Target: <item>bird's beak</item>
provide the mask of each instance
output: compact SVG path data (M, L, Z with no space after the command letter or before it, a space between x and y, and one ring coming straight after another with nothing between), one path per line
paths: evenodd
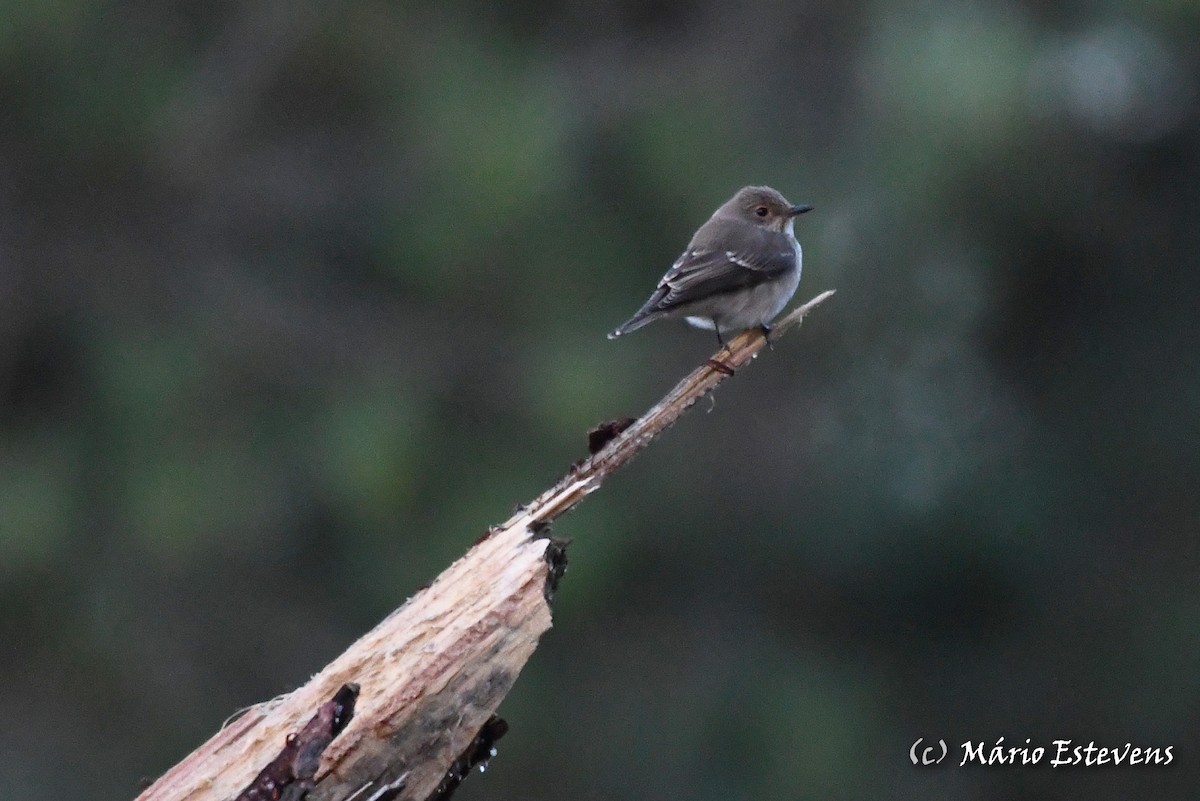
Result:
M788 210L788 216L794 217L813 210L812 205L802 204L800 205L791 206Z

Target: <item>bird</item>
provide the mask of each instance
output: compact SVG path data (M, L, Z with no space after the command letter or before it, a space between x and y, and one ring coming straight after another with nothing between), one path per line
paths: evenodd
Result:
M647 301L630 319L607 335L612 340L662 318L683 316L694 327L715 330L720 345L725 346L724 335L758 326L769 338L770 324L794 294L802 272L802 249L793 232L795 217L812 210L812 205L792 205L780 192L767 186L746 186L736 192L695 233L685 250L663 276Z

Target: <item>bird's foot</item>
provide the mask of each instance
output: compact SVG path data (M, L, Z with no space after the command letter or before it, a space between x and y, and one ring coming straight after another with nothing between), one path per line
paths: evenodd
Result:
M734 369L726 363L716 358L711 358L705 363L713 370L726 376L730 376L734 375Z
M773 351L774 345L772 337L773 328L769 325L763 322L759 327L763 337L769 349Z

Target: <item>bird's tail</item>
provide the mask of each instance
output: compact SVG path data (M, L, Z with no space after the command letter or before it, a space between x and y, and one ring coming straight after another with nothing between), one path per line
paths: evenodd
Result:
M613 339L636 330L663 316L663 309L659 306L668 289L664 287L660 286L631 318L608 335L608 339Z
M636 330L654 321L659 316L649 312L639 311L637 314L607 335L610 340L631 332Z

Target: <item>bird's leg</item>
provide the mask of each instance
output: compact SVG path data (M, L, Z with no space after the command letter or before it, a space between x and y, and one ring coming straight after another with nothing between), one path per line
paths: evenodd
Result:
M734 371L729 365L717 358L712 358L707 361L708 366L717 371L725 375L733 375ZM731 352L730 348L723 338L721 332L719 324L715 318L712 318L714 327L721 349L727 352Z
M713 325L721 348L727 353L732 354L732 351L729 345L725 340L722 334L719 324L715 318L713 318Z

